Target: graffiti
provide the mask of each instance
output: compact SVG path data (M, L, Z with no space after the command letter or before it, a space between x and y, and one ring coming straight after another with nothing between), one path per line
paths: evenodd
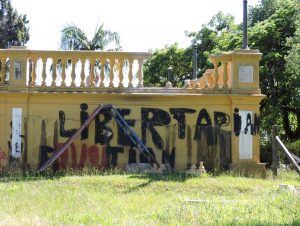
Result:
M195 131L194 140L200 141L203 135L204 136L206 137L206 141L208 144L209 145L213 145L214 143L213 129L211 119L206 109L202 109L199 113L196 124L196 129Z
M240 134L241 129L241 125L242 121L241 120L241 116L239 114L239 110L240 109L236 108L235 107L233 115L234 117L234 132L236 136L239 136Z
M254 133L254 128L252 124L251 118L251 114L249 112L247 115L246 121L246 125L244 129L244 133L247 134L248 132L248 127L250 127L250 132L252 136Z
M185 137L186 124L186 120L185 113L191 114L196 112L197 111L193 109L183 108L170 108L169 110L172 115L173 113L173 118L177 120L179 125L178 128L178 135L179 139L184 139Z
M134 147L130 146L129 151L128 165L129 164L138 162L137 161L136 151Z
M154 127L155 126L165 126L169 124L171 120L170 115L165 111L161 109L151 108L141 108L142 128L142 140L146 145L146 129L149 129L151 134L152 140L155 145L158 149L163 149L164 145L164 143L161 137L157 131Z
M0 151L0 163L3 162L7 161L6 160L6 154L1 148Z
M76 131L76 129L72 129L66 130L65 127L65 115L64 111L59 111L59 115L60 129L60 136L63 137L71 137Z
M131 145L131 143L130 139L125 133L122 128L118 125L118 137L117 141L119 145L122 145L127 146ZM126 116L130 114L130 109L117 109L117 111L122 115L123 119L125 115ZM130 119L125 119L126 122L129 126L134 127L135 125L135 120Z
M149 162L145 156L141 153L140 154L140 163L148 163ZM148 151L156 158L156 156L152 148L148 147L147 146ZM155 162L151 161L152 164Z
M81 125L88 119L89 115L87 111L88 109L88 105L84 103L83 102L80 106L81 111L80 114L80 119ZM87 139L89 135L88 136L89 132L89 128L87 125L86 129L85 127L81 133L81 140L83 140Z
M164 164L168 164L172 167L170 168L174 168L175 166L175 148L176 147L172 148L171 154L167 153L166 151L162 151L162 163Z
M187 145L186 143L187 151L187 169L191 169L190 168L192 165L192 141L191 128L188 124L187 129L187 141L186 139Z
M109 167L115 167L117 166L118 158L118 153L124 153L124 151L123 147L110 147L106 146L106 166Z
M95 144L97 144L98 143L103 145L106 144L112 140L113 136L113 132L111 128L106 125L112 120L112 117L109 112L105 111L106 112L102 112L96 116L95 121ZM100 119L100 116L102 116L103 120Z
M253 127L254 135L259 134L260 124L260 116L258 116L255 112L254 117L254 126Z
M193 124L187 122L187 115L193 114L198 111L188 108L169 108L169 112L165 110L154 108L141 108L141 138L148 149L154 156L159 156L159 161L170 166L171 168L175 168L177 145L179 140L185 139L186 145L186 164L188 169L195 162L194 157L198 163L202 160L208 170L219 169L227 169L231 161L231 131L226 131L221 129L231 124L230 115L220 111L213 111L211 117L208 111L204 108L199 111L195 125L195 130L193 133ZM128 159L128 163L147 163L148 161L146 157L139 153L121 127L117 126L116 137L111 126L112 117L109 111L105 111L98 114L95 118L94 125L95 131L94 144L89 144L83 141L88 139L90 126L84 129L81 134L81 139L82 143L75 145L73 142L68 149L59 158L57 163L60 168L64 168L69 167L81 169L86 165L90 165L98 168L115 167L118 165L118 159L125 154L125 146L128 146ZM62 144L58 142L58 136L63 137L70 137L77 129L65 129L65 113L59 110L59 119L55 126L57 132L54 132L54 148L47 145L45 129L45 122L42 120L42 133L44 137L41 139L40 152L40 164L45 163L49 158ZM238 108L235 108L233 115L233 131L236 136L247 133L253 135L259 133L259 126L260 118L256 113L252 119L252 113L242 117ZM130 119L131 109L127 108L116 109L122 116L129 126L133 128L136 126L136 119ZM89 118L88 106L85 102L80 105L80 121L81 125ZM171 124L171 117L176 123ZM162 133L162 128L166 131ZM116 142L117 146L111 144L116 144L112 142ZM164 138L161 136L165 134ZM151 139L152 143L148 139Z
M12 120L11 131L12 135L11 136L11 156L14 158L21 158L22 153L21 149L22 143L21 135L22 131L22 108L12 108Z
M219 127L224 127L229 125L230 121L230 117L229 115L222 112L214 111L214 121L216 126Z
M13 147L12 144L12 133L10 135L10 140L7 141L9 153L10 153L9 160L9 164L12 165L18 165L20 162L20 158L14 157L12 154ZM26 137L23 135L19 134L19 135L21 139L21 147L20 152L21 152L20 154L22 155L24 148L24 144L23 139ZM12 124L13 124L11 120L10 124L11 130L12 131Z

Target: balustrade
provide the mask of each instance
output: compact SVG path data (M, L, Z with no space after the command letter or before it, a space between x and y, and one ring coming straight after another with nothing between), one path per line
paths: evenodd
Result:
M212 61L214 68L212 69L207 69L200 78L186 82L186 88L195 88L201 90L201 89L206 90L213 90L217 91L218 90L220 91L227 90L232 87L228 84L229 78L230 73L228 71L229 69L228 64L229 66L231 60L230 55L231 54L220 54L218 55L210 55L210 60Z
M56 91L70 91L79 92L92 91L90 92L112 89L121 89L119 90L134 88L131 92L165 92L160 88L143 88L143 62L150 57L150 53L134 52L108 52L86 51L44 51L30 50L22 48L14 49L0 49L0 61L1 65L0 82L0 90L9 90ZM209 58L213 65L213 69L207 69L200 78L193 80L185 81L185 88L168 88L168 92L193 92L197 93L206 92L215 92L228 93L233 92L256 93L260 93L259 86L259 60L262 56L258 51L252 50L238 50L233 52L210 55Z
M17 60L26 65L26 70L21 71L23 86L32 89L37 88L38 90L47 89L78 89L89 88L93 89L102 88L126 88L143 87L143 62L150 57L150 53L136 52L108 52L86 51L41 51L22 49L2 49L0 53L1 72L0 77L0 87L5 87L9 86L12 80L15 79L12 75L15 69L12 64L8 73L5 64L8 61L13 61ZM5 82L5 76L9 74L9 81Z

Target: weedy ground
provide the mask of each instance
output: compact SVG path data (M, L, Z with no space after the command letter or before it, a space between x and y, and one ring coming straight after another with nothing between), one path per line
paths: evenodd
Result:
M54 175L50 173L36 176L27 174L1 174L0 179L0 225L300 225L300 195L291 191L278 188L280 184L288 184L300 187L300 176L293 172L280 172L278 177L275 181L269 175L267 179L254 177L248 178L228 173L216 175L205 174L200 176L189 176L184 173L166 173L161 175L151 174L125 174L119 171L101 172L94 170L84 170L80 172L69 171Z

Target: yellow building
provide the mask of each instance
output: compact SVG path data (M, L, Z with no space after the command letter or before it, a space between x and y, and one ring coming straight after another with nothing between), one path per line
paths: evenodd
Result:
M149 53L66 51L36 51L25 49L0 50L1 68L0 101L0 162L1 166L19 167L24 166L34 171L49 158L81 125L99 104L113 104L161 164L167 164L175 170L186 170L202 161L207 170L234 168L233 169L265 172L259 158L259 103L264 97L259 90L259 61L262 55L256 50L237 50L232 52L209 56L215 68L208 70L197 80L186 81L185 88L155 88L143 87L143 62L150 57ZM57 164L60 168L94 166L99 168L116 167L124 168L127 164L144 162L145 158L139 154L138 150L130 145L130 141L108 113L100 113L93 121L58 159ZM5 63L9 60L9 66Z

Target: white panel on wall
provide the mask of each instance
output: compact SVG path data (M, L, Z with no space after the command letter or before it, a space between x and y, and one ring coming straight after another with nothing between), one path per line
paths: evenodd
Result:
M252 151L253 145L253 136L251 133L251 129L249 125L247 128L246 130L247 120L247 116L249 117L251 117L251 123L252 121L252 115L253 115L252 111L239 111L239 115L241 116L241 129L239 137L239 159L252 159L253 157L253 149Z
M253 80L253 66L249 66L241 65L239 67L239 82L242 83L251 83L255 82Z
M21 146L22 120L22 108L13 108L12 111L12 140L11 144L12 148L12 157L16 158L20 158L21 156Z

